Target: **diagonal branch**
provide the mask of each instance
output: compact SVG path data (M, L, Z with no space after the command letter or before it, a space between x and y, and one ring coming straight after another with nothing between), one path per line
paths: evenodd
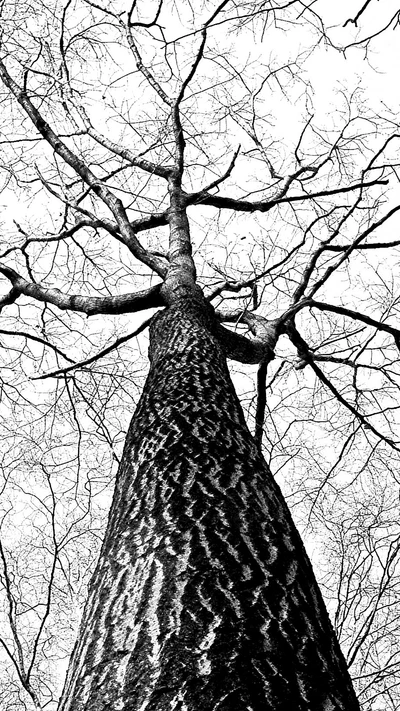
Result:
M60 375L64 376L71 372L71 371L84 368L105 356L112 351L133 338L137 336L149 326L153 317L150 317L143 322L135 331L117 339L115 342L98 353L84 360L74 364L68 367L59 369L45 374L31 378L33 380L41 380L53 377L59 377Z
M322 311L327 311L339 314L364 323L380 331L387 332L393 336L397 345L400 341L400 329L394 327L372 318L366 315L347 308L313 300L313 298L306 303L311 308L316 308Z
M389 242L372 242L367 244L363 244L357 245L356 250L358 251L371 250L395 247L400 245L400 239ZM348 249L349 245L327 245L324 247L324 251L342 252Z
M215 207L219 209L227 209L251 213L256 212L267 212L277 205L312 200L316 198L341 194L377 185L387 185L389 180L376 180L374 181L362 182L336 189L319 191L314 193L289 196L280 198L254 202L226 197L210 195L205 190L190 194L186 194L186 200L188 205L197 204L207 205Z
M194 76L196 71L203 56L204 49L207 38L207 34L204 28L201 33L202 37L200 45L194 62L187 76L183 81L179 92L173 104L171 113L175 142L175 164L179 176L182 176L184 168L184 158L185 140L180 115L180 105L184 97L185 91L190 82Z
M391 334L399 351L400 351L400 330L381 321L378 321L366 315L344 307L327 304L310 299L307 304L308 306L317 308L322 311L328 311L342 315L363 322L379 331L385 332Z
M209 27L224 8L232 0L223 0L220 4L215 10L208 20L205 22L204 27Z
M143 75L149 84L165 104L172 107L173 103L172 99L168 96L164 90L148 68L144 64L137 44L133 36L132 28L137 24L131 20L135 4L134 2L128 14L126 29L127 40L132 53L134 57L137 68Z
M184 97L185 92L187 88L194 76L196 72L204 53L204 50L207 39L207 33L205 27L201 32L202 37L198 51L195 59L189 72L187 76L183 81L178 95L176 98L174 106L179 106Z
M11 289L7 294L0 298L0 313L5 306L13 304L18 299L20 295L20 291L16 288L13 286Z
M10 331L6 329L0 329L0 334L3 335L10 335L8 336L23 338L37 342L51 349L56 353L71 363L74 363L74 361L60 349L56 346L41 338L35 335L26 332L20 331Z
M119 228L117 223L110 220L102 219L98 219L93 215L87 211L89 217L79 220L72 226L63 230L59 234L46 237L27 237L22 245L9 247L0 256L1 260L16 251L25 251L30 244L35 243L44 243L57 242L71 237L82 228L90 228L94 230L100 229L104 230L120 241L134 254L135 247L121 238ZM135 234L139 232L167 225L167 212L155 213L150 216L131 221L130 225ZM8 303L12 303L14 294L11 293L2 299L12 299ZM167 257L150 251L149 254L167 259ZM6 302L0 299L0 309Z
M17 628L17 614L14 596L12 592L9 572L5 552L2 543L0 539L0 555L2 563L3 573L2 580L6 593L8 608L8 618L12 633L13 640L17 651L18 664L12 653L10 653L5 643L1 640L5 648L13 662L22 682L24 683L26 678L24 654Z
M364 4L358 12L354 18L348 18L344 24L343 23L343 27L346 27L348 23L349 24L353 24L357 27L358 20L365 11L370 3L372 1L370 0L366 0Z
M234 167L241 148L240 143L234 154L228 166L223 175L211 182L204 190L207 193L212 189L219 186L223 182L230 176Z
M302 337L292 322L286 325L286 332L293 344L296 348L302 361L309 364L321 382L326 386L339 402L351 412L364 427L373 432L377 437L385 442L393 449L400 451L400 447L391 439L387 437L376 429L368 420L368 419L346 400L330 381L314 361L313 356L306 342Z
M117 222L121 234L121 238L129 247L135 257L148 266L163 278L166 273L166 267L163 261L152 255L141 245L132 229L123 204L87 166L61 139L44 119L24 90L10 76L2 60L0 60L0 76L5 86L9 89L32 122L38 131L54 150L81 178L91 189L109 208Z
M319 290L328 279L349 257L352 253L358 249L361 242L369 236L374 231L400 210L400 205L397 205L371 225L356 238L343 252L342 256L332 265L328 267L321 276L310 289L308 296L309 299ZM321 244L319 248L313 254L307 267L304 272L303 278L295 292L294 299L295 300L303 296L319 257L324 251L330 247L326 242ZM329 238L329 242L337 236L338 230L337 228L334 233ZM342 219L341 225L353 211L354 205L348 214Z
M97 131L94 127L84 107L78 104L70 98L76 110L79 114L85 126L88 135L95 140L98 144L107 149L111 152L125 160L133 166L138 168L153 175L153 174L163 178L168 179L171 172L171 168L158 165L137 155L128 148L119 145Z
M393 23L393 30L399 22L400 14L400 10L396 10L394 14L386 25L364 38L350 43L344 47L345 50L353 47L365 44L366 45L373 39L384 33ZM352 19L347 21L352 22Z

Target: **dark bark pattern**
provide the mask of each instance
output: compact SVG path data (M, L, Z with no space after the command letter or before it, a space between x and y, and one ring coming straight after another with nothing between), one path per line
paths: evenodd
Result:
M251 436L230 379L211 313L188 297L155 317L151 335L151 366L146 385L129 430L102 551L91 583L80 634L72 658L59 711L356 711L359 707L309 562L285 502Z

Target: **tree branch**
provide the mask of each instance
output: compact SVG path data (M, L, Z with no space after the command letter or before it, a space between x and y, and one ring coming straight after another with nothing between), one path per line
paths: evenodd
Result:
M0 335L8 335L14 337L18 337L27 339L32 340L41 344L51 349L56 353L71 363L74 363L74 361L56 346L41 338L35 335L26 332L16 331L11 331L4 329L0 329Z
M184 167L184 158L185 140L180 115L180 105L185 93L186 89L193 77L203 56L204 49L207 38L207 34L204 28L201 33L202 37L200 45L194 62L187 76L183 81L179 92L173 104L171 113L175 142L175 165L180 177L183 175Z
M327 311L339 314L364 323L375 328L380 331L386 332L390 334L394 337L397 346L399 347L400 341L400 329L399 329L376 320L366 315L344 307L328 304L311 299L307 301L307 305L311 308L316 308L322 311Z
M71 295L63 294L58 288L49 288L37 283L29 282L12 269L4 266L0 266L0 273L11 281L13 288L18 294L31 297L38 301L52 304L62 310L71 310L84 313L89 316L97 314L113 314L132 313L150 308L154 308L165 305L160 292L160 284L143 291L105 297L95 297L79 295Z
M171 172L172 168L164 167L142 158L136 155L128 148L119 145L98 132L94 127L84 107L73 102L74 107L81 117L89 136L93 138L97 143L125 160L133 166L138 168L153 175L153 174L163 178L168 179Z
M253 212L267 212L277 205L302 201L312 200L316 198L346 193L356 190L377 185L387 185L389 180L376 180L374 181L362 182L349 186L332 190L326 190L304 195L297 195L262 201L253 202L214 195L210 195L205 191L200 191L197 193L185 194L187 205L197 204L208 205L221 209L223 208L232 210L252 213Z
M341 257L332 265L328 267L320 278L310 289L308 296L309 299L316 293L338 267L346 261L353 251L355 251L363 240L376 229L386 222L391 217L400 210L400 205L397 205L382 217L371 225L355 239L346 249ZM300 298L304 293L312 272L316 264L317 260L322 253L326 249L327 245L323 243L316 251L313 255L305 272L303 280L296 291L294 298ZM337 229L334 234L329 238L329 242L337 233Z
M62 368L42 375L31 378L31 380L41 380L53 377L59 377L60 375L64 376L74 370L85 368L87 366L100 359L124 343L138 335L148 327L153 317L150 317L143 322L135 331L124 336L118 339L112 344L93 356L92 356L85 360L74 364L66 368Z
M343 27L346 27L348 23L349 24L354 24L357 28L357 22L360 17L365 11L368 6L372 0L366 0L366 1L362 7L353 19L351 18L347 19L345 23L344 22Z
M108 207L116 219L121 235L121 239L126 242L135 257L148 266L163 278L166 273L166 267L163 261L151 255L138 241L128 219L122 201L113 194L97 177L78 156L73 153L43 118L26 93L10 76L2 60L0 60L0 77L5 85L9 89L30 119L38 131L54 150L81 178Z
M216 334L224 349L227 358L246 364L256 364L260 362L265 355L265 347L257 341L254 341L238 333L236 333L218 324Z
M128 43L134 57L137 68L143 75L147 81L164 103L165 103L169 106L173 106L173 102L169 97L147 67L143 63L137 44L133 36L131 28L137 25L131 19L135 4L134 2L128 14L126 29Z
M218 178L213 181L205 188L204 187L204 192L208 192L216 187L226 180L231 174L236 162L236 160L240 151L241 146L239 145L234 154L230 163L228 167L222 176Z
M393 23L395 27L399 22L400 15L400 11L397 10L386 25L380 29L368 36L360 40L355 41L345 46L345 50L351 47L357 46L369 43L373 39L378 36L384 33Z
M10 291L4 296L0 298L0 313L4 307L8 305L10 305L16 301L20 295L20 291L14 287L12 287Z
M366 428L374 433L377 437L385 442L393 449L400 451L400 447L392 440L381 433L369 422L367 418L345 399L316 364L313 359L313 355L308 346L292 322L286 325L286 332L293 344L296 348L302 361L310 365L321 382L326 386L339 402L351 412Z
M362 244L356 246L356 251L388 248L393 247L400 246L400 239L398 240L394 240L390 242L375 242L367 244L362 245ZM324 251L342 252L348 249L349 245L327 245L324 247Z
M237 323L242 322L246 324L254 337L252 339L219 326L217 330L221 341L229 358L245 363L260 363L261 361L270 362L274 357L274 350L280 330L281 325L279 320L270 321L258 315L242 310L241 311L223 312L216 312L216 316L220 321Z

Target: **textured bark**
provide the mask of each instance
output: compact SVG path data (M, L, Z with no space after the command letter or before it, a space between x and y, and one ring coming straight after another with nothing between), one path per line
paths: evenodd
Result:
M151 369L128 433L103 547L90 588L79 637L73 654L59 711L262 711L356 711L359 707L309 562L282 495L251 436L232 385L211 313L194 300L186 298L156 316L151 329Z

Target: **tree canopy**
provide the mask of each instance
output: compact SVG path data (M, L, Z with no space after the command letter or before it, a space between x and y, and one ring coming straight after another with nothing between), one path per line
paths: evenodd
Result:
M215 309L224 332L235 385L258 443L283 490L307 546L363 707L367 710L400 708L398 463L399 459L399 298L398 99L393 68L398 10L378 18L374 1L325 9L323 2L215 0L192 4L178 0L95 2L88 0L9 2L1 2L0 100L2 223L0 235L1 481L1 593L2 599L0 705L10 709L55 708L89 578L96 561L124 436L146 373L147 328L151 315L168 300L160 285L169 273L169 289L177 289L171 264L200 286ZM189 220L193 261L180 221L170 217L179 213ZM258 366L259 351L268 341L275 351Z

